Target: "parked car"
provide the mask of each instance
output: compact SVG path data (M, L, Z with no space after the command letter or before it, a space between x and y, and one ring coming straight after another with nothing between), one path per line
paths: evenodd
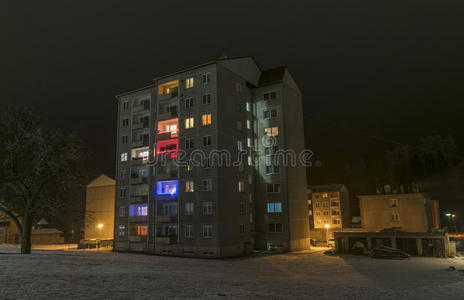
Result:
M328 247L335 247L335 239L333 238L329 238L328 241Z

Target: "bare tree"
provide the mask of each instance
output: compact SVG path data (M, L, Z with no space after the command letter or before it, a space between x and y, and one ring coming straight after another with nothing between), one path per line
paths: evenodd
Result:
M21 236L21 253L26 254L31 253L31 235L33 221L44 215L52 216L61 213L73 214L69 211L65 212L70 202L83 186L85 178L83 168L83 146L79 139L74 136L49 128L39 121L38 117L28 110L24 109L14 109L6 111L0 120L0 210L10 217L16 225Z

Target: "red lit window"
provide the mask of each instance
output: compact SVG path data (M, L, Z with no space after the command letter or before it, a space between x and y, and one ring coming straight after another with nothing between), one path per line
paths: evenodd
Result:
M137 227L137 234L140 235L147 235L147 226L145 225L140 225L138 226Z
M158 146L157 151L158 154L166 153L170 153L171 154L171 158L173 158L177 157L178 149L178 139L169 139L171 140L166 140L158 142Z

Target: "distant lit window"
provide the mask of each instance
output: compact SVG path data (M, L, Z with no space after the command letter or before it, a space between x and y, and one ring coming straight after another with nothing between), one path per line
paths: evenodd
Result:
M212 124L211 123L211 115L210 113L208 114L203 114L202 117L202 124L203 126L208 125Z
M266 129L264 130L266 135L269 136L278 136L278 127L272 127L268 128L264 128Z
M123 162L128 160L128 153L127 152L125 153L121 153L121 161Z
M118 227L119 231L118 229L118 235L120 236L124 236L126 232L126 226L124 225L119 225Z
M322 198L327 198L328 196L328 194L327 193L323 193L322 196Z
M211 79L211 73L206 73L202 75L202 80L203 84L207 84L210 83Z
M249 120L246 121L247 127L247 129L251 129L251 121Z
M138 225L137 228L137 235L143 236L147 235L147 226L145 225Z
M186 129L193 128L194 126L194 118L192 117L188 117L190 118L186 118L185 121L185 127Z
M246 102L246 111L249 112L251 111L251 107L250 102Z
M194 87L194 78L192 77L188 78L186 80L186 87L187 89L190 88Z
M239 182L238 180L238 192L245 192L245 185L244 181L240 180Z
M281 213L282 211L282 203L280 202L277 202L273 203L267 203L267 212L270 213Z
M185 191L188 192L194 192L194 181L186 181L185 184Z
M177 187L178 181L176 180L171 180L167 181L158 181L157 184L157 194L160 195L166 195L177 196Z
M147 216L148 214L148 208L147 204L134 204L130 205L130 216L132 217Z

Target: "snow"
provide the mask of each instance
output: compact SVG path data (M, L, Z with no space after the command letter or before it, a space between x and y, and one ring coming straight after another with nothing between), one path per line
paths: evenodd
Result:
M34 250L32 255L19 255L18 249L0 245L0 299L49 299L60 298L95 299L99 298L140 299L170 298L175 299L225 299L244 298L303 299L311 298L324 299L344 299L441 298L461 298L464 293L464 260L414 257L408 260L379 260L366 257L346 255L340 256L326 256L319 252L308 251L275 255L256 255L242 258L226 259L200 259L156 256L139 254L68 250ZM448 271L448 266L455 266L457 271Z

